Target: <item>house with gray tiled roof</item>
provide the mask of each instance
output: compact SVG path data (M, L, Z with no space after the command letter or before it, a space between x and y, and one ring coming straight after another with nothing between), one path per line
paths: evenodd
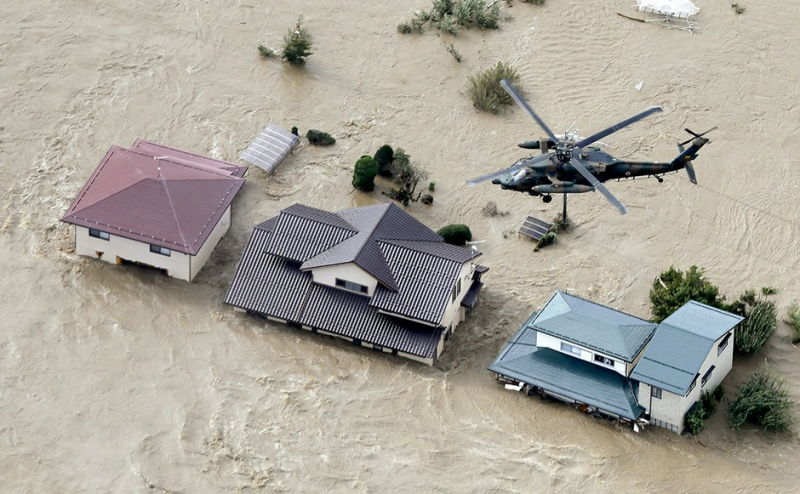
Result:
M482 286L481 275L488 269L475 263L478 251L445 243L441 237L397 206L391 203L344 210L333 213L298 204L282 210L280 214L255 227L227 293L225 302L240 310L315 332L338 337L382 352L396 354L429 364L433 363L443 351L445 342L475 303Z
M77 254L116 264L133 263L157 268L176 278L191 282L209 258L214 248L230 226L231 202L244 184L245 167L138 139L131 148L111 147L61 219L75 226L76 250Z
M650 423L680 433L686 412L700 399L701 392L713 390L732 368L733 334L742 317L691 300L661 323L656 324L557 290L541 311L532 315L504 348L489 368L508 388L546 395L577 405L582 409L635 424Z

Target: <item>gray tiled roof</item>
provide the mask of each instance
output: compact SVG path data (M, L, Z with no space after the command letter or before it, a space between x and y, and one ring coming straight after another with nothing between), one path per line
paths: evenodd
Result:
M713 349L717 341L737 325L743 319L741 317L695 301L690 301L662 322L633 372L631 378L661 388L684 397L707 357Z
M415 319L436 324L441 320L445 310L455 281L462 267L460 263L388 243L381 243L382 257L397 281L397 291L382 290L375 293L371 303L374 307Z
M322 285L314 284L309 294L307 304L298 320L299 323L316 328L426 358L433 357L444 328L419 325L397 319L380 313L369 305L369 298Z
M443 329L439 327L452 290L463 264L479 254L473 250L444 244L443 239L393 204L383 204L334 214L297 204L256 227L229 289L225 303L265 315L273 316L424 357L433 356ZM333 288L312 284L310 271L313 267L339 264L355 262L380 281L371 299ZM424 325L382 314L379 310L430 324Z
M578 297L557 291L532 323L539 331L621 359L631 363L652 336L656 325L647 321Z
M536 332L530 319L509 342L489 368L493 372L507 377L597 408L602 411L633 420L638 419L645 411L637 402L633 387L630 381L615 372L546 348L541 349L536 346Z
M232 305L262 314L289 320L297 320L302 309L302 304L312 283L311 273L305 273L290 265L286 259L264 254L265 247L269 241L270 233L257 226L252 234L228 291L225 302Z

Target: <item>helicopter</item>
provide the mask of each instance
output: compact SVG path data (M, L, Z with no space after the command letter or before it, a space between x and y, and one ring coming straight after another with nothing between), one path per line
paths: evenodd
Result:
M639 162L620 160L595 146L590 146L611 134L648 116L662 111L661 107L654 106L586 138L579 138L576 133L566 132L563 137L557 137L530 107L506 78L500 83L514 101L528 113L548 135L537 141L527 141L517 145L523 149L540 149L542 154L520 159L509 168L466 181L471 186L490 180L503 189L517 191L541 197L546 204L552 201L552 194L564 193L564 219L566 215L566 194L598 191L624 215L628 209L604 186L602 182L653 175L661 184L664 174L685 169L691 183L697 184L696 174L691 162L696 158L699 151L710 140L703 136L717 127L700 134L684 129L693 137L678 144L679 155L670 162Z

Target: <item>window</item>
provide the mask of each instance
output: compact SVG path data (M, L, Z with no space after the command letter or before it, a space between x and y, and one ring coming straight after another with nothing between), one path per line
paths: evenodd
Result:
M351 291L364 294L368 294L368 288L367 286L344 280L336 278L335 282L337 287L345 289Z
M688 389L687 394L695 387L698 376L699 378L699 373L697 373L695 377L691 383Z
M451 303L454 302L460 293L461 289L461 279L459 278L456 284L453 288L451 292Z
M110 238L110 234L99 230L90 228L89 231L89 235L92 237L99 238L105 240L109 240Z
M652 386L651 389L651 396L655 398L660 399L662 398L662 389L654 386Z
M731 336L731 333L727 333L722 339L718 346L718 356L721 354L728 344Z
M561 345L561 351L568 353L570 353L579 357L581 356L581 349L575 346L570 345L566 343L562 342Z
M715 368L716 367L712 365L709 369L703 376L701 382L701 386L705 386L705 385L710 378Z
M604 356L603 355L595 354L594 357L594 362L599 363L604 365L613 367L614 365L614 360Z
M159 254L166 256L170 256L171 254L171 250L167 248L156 245L151 244L150 247L150 252L151 252Z

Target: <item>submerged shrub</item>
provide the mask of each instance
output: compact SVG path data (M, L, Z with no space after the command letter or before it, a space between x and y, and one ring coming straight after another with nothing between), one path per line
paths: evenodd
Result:
M756 297L755 292L749 290L740 298L744 319L738 327L734 341L736 350L745 354L753 354L760 350L761 348L777 330L777 309L775 303L760 297Z
M376 152L373 158L377 163L379 167L379 175L386 177L392 177L392 166L394 155L394 151L390 145L382 145Z
M313 129L311 129L307 132L306 136L311 144L317 145L324 146L335 144L336 140L328 133Z
M374 179L378 172L378 165L373 158L367 155L363 155L355 164L352 185L357 189L368 192L374 190Z
M739 389L738 397L730 404L728 411L729 425L738 431L747 421L762 426L765 430L786 431L794 424L791 409L794 404L784 386L784 379L778 375L764 363Z
M433 0L431 11L417 11L411 20L398 25L398 32L403 34L416 33L422 33L428 25L452 35L456 35L460 26L465 28L476 27L483 29L498 29L501 16L499 3L494 1L489 4L484 0Z
M705 419L711 414L706 414L706 411L704 407L703 401L698 401L686 412L684 419L684 423L685 427L692 435L696 435L705 428Z
M513 101L500 84L503 79L508 79L512 85L517 85L519 78L517 71L511 66L500 61L493 67L479 73L475 77L470 76L468 92L472 100L474 106L479 110L491 113L498 113L502 105L510 105Z
M787 319L784 321L790 326L790 339L793 344L799 342L800 342L800 307L797 302L793 302L789 307L787 311Z
M258 50L261 55L262 56L266 58L272 58L276 57L276 53L273 50L266 46L262 44L258 45Z
M312 54L310 50L312 46L311 38L307 29L302 25L303 21L303 17L301 14L298 18L295 29L290 29L284 37L284 46L282 54L283 59L290 63L299 65L305 63L305 58Z
M443 227L436 233L443 238L445 242L454 245L463 246L467 242L472 240L472 235L468 226L463 224L453 224Z

